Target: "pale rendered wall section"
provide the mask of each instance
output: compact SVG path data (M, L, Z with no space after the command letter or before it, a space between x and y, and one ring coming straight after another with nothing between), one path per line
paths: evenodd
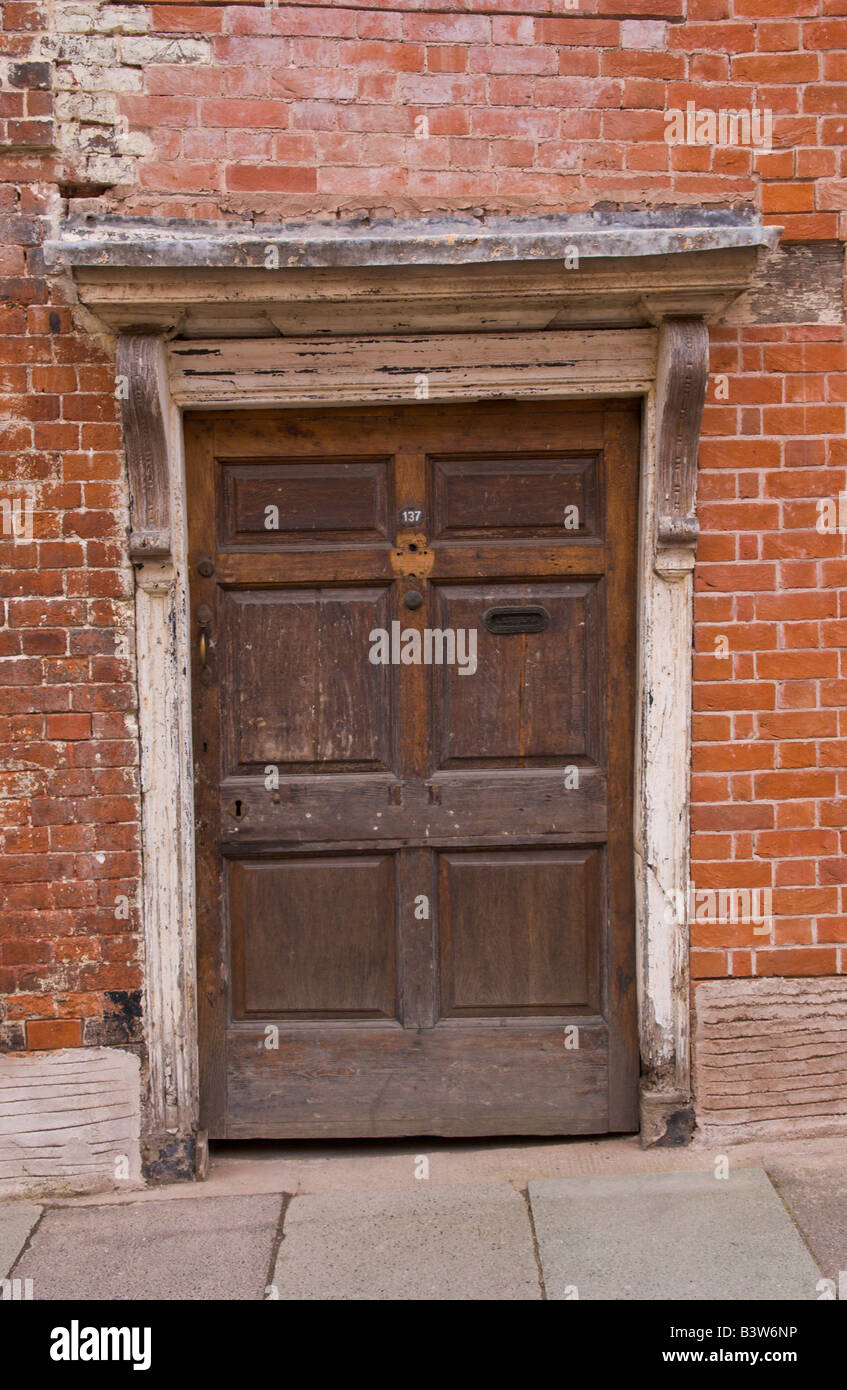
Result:
M712 1145L786 1138L799 1139L847 1133L847 980L832 978L710 980L697 987L695 996L694 1075L698 1138Z
M75 1048L0 1057L0 1197L94 1191L141 1186L139 1136L140 1132L139 1061L131 1052L108 1048Z

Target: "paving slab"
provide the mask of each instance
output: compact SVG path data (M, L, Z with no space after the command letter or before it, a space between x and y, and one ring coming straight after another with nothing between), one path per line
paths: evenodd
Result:
M41 1214L42 1207L28 1203L12 1201L0 1204L0 1279L5 1279L12 1269L30 1233Z
M317 1300L532 1300L542 1298L526 1201L510 1184L500 1183L429 1187L423 1179L416 1190L325 1194L295 1197L288 1209L273 1281L280 1299Z
M768 1172L826 1277L840 1288L840 1298L847 1302L847 1155L843 1152L839 1155L815 1158L789 1156L766 1163Z
M816 1300L821 1273L763 1168L731 1169L728 1179L718 1179L711 1173L685 1172L605 1176L530 1182L529 1191L547 1294L550 1299L679 1300Z
M204 1300L208 1299L247 1300L263 1298L282 1205L281 1196L223 1198L209 1203L197 1199L165 1204L140 1203L117 1206L48 1209L15 1271L16 1277L32 1278L34 1300Z

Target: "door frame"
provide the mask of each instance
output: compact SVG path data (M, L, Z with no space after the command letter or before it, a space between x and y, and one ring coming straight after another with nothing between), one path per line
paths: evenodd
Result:
M360 404L413 401L424 377L430 401L515 397L578 398L639 397L643 400L638 527L637 671L634 806L638 1021L641 1062L641 1136L643 1144L685 1142L692 1130L689 1059L688 844L696 456L708 368L708 331L702 318L688 315L644 328L510 333L493 342L491 334L414 335L379 340L361 335L326 341L218 339L209 368L209 343L168 342L163 333L129 332L118 336L117 379L127 378L122 404L132 503L130 550L136 574L137 657L142 781L143 900L148 1066L145 1125L147 1158L176 1175L194 1170L198 1109L194 871L195 812L193 790L186 512L182 411L193 408Z

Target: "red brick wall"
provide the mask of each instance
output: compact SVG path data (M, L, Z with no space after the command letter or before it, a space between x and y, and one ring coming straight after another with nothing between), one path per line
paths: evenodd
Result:
M847 199L847 0L583 0L577 13L545 0L467 2L460 13L430 12L423 3L113 6L55 0L52 23L36 3L3 4L0 166L3 496L35 495L34 535L30 541L0 540L0 707L3 927L0 948L0 1042L13 1047L137 1041L139 1004L137 770L130 572L125 557L127 513L110 348L71 307L68 287L43 275L40 244L65 210L177 217L309 217L364 211L406 216L438 209L522 213L673 204L756 207L795 241L845 237ZM844 431L847 355L842 327L715 329L713 372L729 377L725 400L710 387L701 454L693 814L694 880L700 887L772 886L777 919L771 940L740 926L694 925L696 976L840 974L847 927L843 834L846 565L842 538L816 532L817 500L847 486ZM774 112L773 152L667 145L663 112L691 101L713 109L757 104ZM728 637L730 657L713 655L720 635ZM129 919L114 914L122 896L132 903Z
M728 401L707 404L700 455L699 512L703 535L698 551L692 840L693 877L698 887L771 886L775 918L772 939L755 936L753 926L698 924L692 931L692 965L696 976L840 974L847 933L843 885L847 882L847 711L847 621L847 573L843 535L818 532L818 497L836 497L847 485L844 401L847 397L847 349L841 327L714 329L711 371L729 375ZM715 656L715 638L727 637L730 657Z
M847 198L847 4L842 0L687 0L583 0L573 15L554 0L466 0L458 14L428 11L423 1L399 0L390 5L151 5L151 32L207 40L209 61L152 61L144 67L138 89L120 96L120 111L153 141L153 151L138 160L136 188L120 191L122 211L213 217L217 212L334 211L350 201L369 207L483 207L510 211L581 210L612 201L642 204L753 202L792 238L835 237ZM707 108L765 106L774 112L774 152L667 146L663 112L691 101ZM429 121L429 139L415 139L416 118Z
M139 860L137 752L132 647L132 579L126 556L126 495L110 347L74 324L66 293L43 275L41 244L62 207L57 183L67 172L53 145L51 76L42 59L43 11L34 4L3 5L0 51L9 64L0 94L4 129L0 168L0 394L0 497L33 504L31 540L0 536L0 891L3 895L0 953L0 1046L42 1048L101 1042L134 1043L139 1035L140 984L137 899Z

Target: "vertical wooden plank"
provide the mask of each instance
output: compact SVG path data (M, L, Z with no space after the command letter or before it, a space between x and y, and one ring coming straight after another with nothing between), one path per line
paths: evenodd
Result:
M437 1018L437 965L436 904L432 851L425 848L403 849L398 854L397 895L398 968L401 1021L405 1028L432 1028ZM400 632L411 628L421 633L431 622L431 591L427 576L413 571L422 568L417 559L428 546L431 500L427 495L427 469L425 453L412 442L414 417L404 412L394 463L395 501L397 509L396 551L405 552L396 565L400 573L393 586L392 617L400 623ZM422 664L397 665L393 672L397 714L395 762L404 797L435 794L431 788L424 793L421 784L432 772L431 701L433 671ZM400 521L402 511L423 509L423 523ZM404 596L414 591L422 595L424 601L416 610L405 607ZM415 898L426 897L429 917L415 917Z
M199 561L215 558L215 489L214 422L188 416L185 427L189 546L190 628L192 643L192 696L194 735L198 973L198 1021L201 1107L200 1124L212 1137L226 1137L227 1011L228 984L224 926L218 790L221 771L219 678L220 674L220 633L219 588L214 575L199 573ZM204 603L211 609L205 672L200 663L198 609Z
M409 438L411 431L409 419L405 415L402 426L402 443L396 452L394 463L397 516L405 509L424 508L424 526L408 526L397 523L394 566L397 578L393 586L392 618L400 623L400 631L414 629L421 633L430 624L431 588L420 558L428 546L426 457L423 450L414 447ZM397 772L405 780L424 779L431 772L430 707L430 670L422 664L396 665L393 671L397 705ZM424 601L416 608L408 608L403 600L411 593L419 593Z
M609 1130L629 1131L638 1129L638 1045L634 916L633 827L633 794L635 718L636 595L640 424L636 406L608 406L605 413L604 492L606 511L606 535L610 540L606 578L606 660L614 661L615 673L608 690L607 727L609 833L608 858L608 951L607 1002L609 1030Z
M397 905L400 1016L404 1027L408 1029L428 1029L434 1026L438 1017L438 910L435 874L435 854L429 848L403 849L398 852Z

